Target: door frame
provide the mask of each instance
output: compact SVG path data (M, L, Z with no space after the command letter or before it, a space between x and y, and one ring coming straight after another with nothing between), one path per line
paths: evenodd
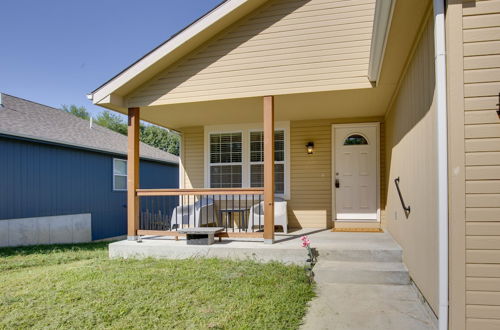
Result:
M332 124L331 135L331 174L332 204L332 221L347 222L356 222L377 223L381 222L380 188L380 140L380 122L366 122L362 123L334 124ZM335 169L335 152L336 154L335 145L336 128L358 128L361 127L376 127L376 192L377 220L357 220L345 219L337 220L336 217L337 214L336 209Z

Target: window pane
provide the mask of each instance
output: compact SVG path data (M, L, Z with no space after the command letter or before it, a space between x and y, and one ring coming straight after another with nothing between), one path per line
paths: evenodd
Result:
M117 190L126 190L127 188L127 177L125 176L114 175L114 189Z
M127 175L127 164L126 160L114 159L114 174L125 175Z
M251 169L250 182L251 187L263 187L264 182L263 175L263 165L259 164L257 165L251 165Z
M264 166L261 164L254 164L256 165L251 165L250 170L250 183L251 187L263 187L264 183L264 175L263 170ZM274 171L275 169L275 194L284 194L284 164L275 164Z
M283 194L284 192L284 168L284 164L275 164L274 168L275 172L275 193L279 194Z
M210 134L210 163L221 163L242 162L242 155L241 157L242 150L242 140L241 133L226 133L222 134Z
M219 166L210 166L210 184L211 188L238 188L242 186L242 165L221 165Z
M263 150L264 152L263 137L263 132L250 132L250 162L264 162L264 155ZM284 130L275 131L275 161L284 161L284 151L285 147L284 134Z
M361 135L358 134L354 134L345 139L344 144L345 145L367 145L368 143L366 139L366 138Z

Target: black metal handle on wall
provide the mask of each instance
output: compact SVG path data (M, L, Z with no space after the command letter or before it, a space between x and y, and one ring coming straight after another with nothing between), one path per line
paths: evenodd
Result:
M498 94L499 102L498 104L497 102L498 109L496 111L499 118L500 120L500 93Z
M394 179L394 180L398 193L401 203L406 215L407 218L411 211L410 205L406 206L399 186L400 178L398 177Z

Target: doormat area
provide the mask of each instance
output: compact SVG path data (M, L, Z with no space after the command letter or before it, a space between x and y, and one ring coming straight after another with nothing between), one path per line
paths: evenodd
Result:
M381 233L384 231L380 228L332 228L332 232L366 232Z

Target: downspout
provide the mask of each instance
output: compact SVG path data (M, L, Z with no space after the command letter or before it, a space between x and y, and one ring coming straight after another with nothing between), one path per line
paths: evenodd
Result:
M437 112L436 116L437 142L437 160L438 206L438 257L439 263L438 270L439 274L438 280L439 292L438 297L439 305L438 314L439 330L448 330L448 221L448 148L447 117L447 100L445 40L445 23L444 0L433 0L434 18L435 65L436 97Z

